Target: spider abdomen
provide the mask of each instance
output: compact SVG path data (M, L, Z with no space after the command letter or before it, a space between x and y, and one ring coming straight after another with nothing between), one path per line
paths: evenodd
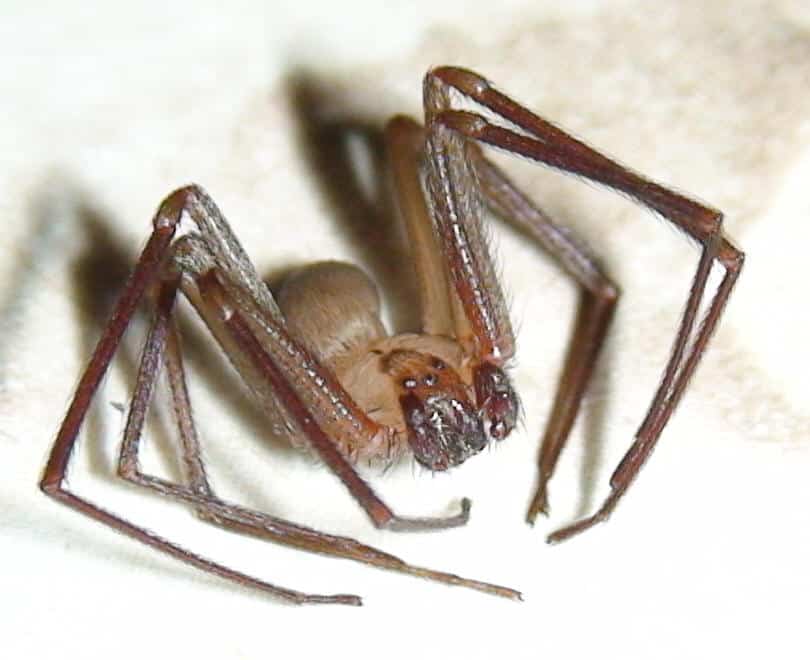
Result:
M376 285L360 268L348 263L336 261L323 261L307 265L291 273L284 281L276 297L290 333L305 344L318 358L324 364L334 370L341 359L387 334L380 318L380 299Z

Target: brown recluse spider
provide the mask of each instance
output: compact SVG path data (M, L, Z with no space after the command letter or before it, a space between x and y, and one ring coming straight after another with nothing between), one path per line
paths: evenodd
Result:
M526 229L583 288L573 337L540 452L540 481L528 512L529 523L547 510L546 487L572 426L604 340L620 292L577 239L556 224L517 189L500 169L482 155L481 142L587 179L628 196L672 222L702 246L702 253L664 375L633 443L610 479L611 492L595 514L550 534L549 542L561 541L607 519L651 453L706 348L742 267L744 256L721 232L721 213L648 180L614 162L508 98L475 73L454 67L439 67L424 78L424 126L402 115L389 121L385 132L402 219L407 228L421 300L421 333L388 336L380 320L377 288L359 268L345 263L323 262L307 266L288 278L274 300L218 209L202 188L192 184L166 197L154 217L154 228L81 379L55 441L40 486L46 494L123 533L201 569L293 602L361 604L357 595L310 595L276 586L212 562L66 490L66 472L82 421L143 295L153 296L154 315L144 346L120 451L118 473L125 479L191 505L202 518L218 525L305 549L517 599L521 595L514 590L412 565L352 539L326 534L218 499L207 478L192 414L173 309L178 289L189 299L278 431L311 450L335 472L377 527L400 531L450 528L467 523L471 503L465 498L458 513L444 518L402 518L392 511L354 470L353 461L370 458L392 459L407 449L429 470L446 470L479 452L491 440L502 441L515 426L519 403L505 370L516 344L505 304L483 234L482 217L484 207ZM162 365L167 373L177 423L186 483L175 483L140 472L138 453L144 421ZM715 260L725 273L700 322L697 313ZM483 107L505 124L452 107L454 91ZM177 225L186 217L197 229L175 240Z

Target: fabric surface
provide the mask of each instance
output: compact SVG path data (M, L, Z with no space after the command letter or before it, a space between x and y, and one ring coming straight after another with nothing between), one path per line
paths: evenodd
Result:
M0 536L0 615L6 657L243 657L303 655L510 657L716 657L805 657L808 592L810 426L806 348L810 150L810 14L804 2L583 2L454 3L232 3L224 10L197 3L144 3L138 10L5 2L0 79L4 109L0 130ZM323 593L358 593L365 608L292 608L185 567L48 500L35 488L50 444L115 293L148 235L151 214L168 191L192 181L202 184L222 208L262 274L271 281L298 264L332 257L357 262L382 285L389 328L415 328L411 271L380 182L380 128L394 112L420 116L421 78L430 65L457 64L479 71L516 99L634 169L725 211L727 233L749 258L715 339L655 454L609 523L556 548L544 544L545 534L595 508L608 491L608 478L631 441L660 378L698 259L698 250L670 225L613 193L500 154L493 155L541 206L587 241L622 289L620 307L581 417L550 486L551 517L530 528L523 521L536 476L536 455L572 326L577 290L568 277L525 239L494 221L493 239L518 334L518 354L512 372L524 406L524 423L506 442L447 475L432 476L407 464L364 473L396 511L410 515L449 513L462 495L473 498L472 520L465 529L433 534L378 533L332 475L307 457L274 441L200 325L189 316L186 342L194 405L214 486L222 496L319 529L354 537L415 563L522 589L526 602L514 603L252 540L207 526L184 509L114 479L114 463L144 324L131 331L80 442L69 482L75 491L201 553L283 586ZM161 475L177 475L168 412L163 408L151 423L143 466Z

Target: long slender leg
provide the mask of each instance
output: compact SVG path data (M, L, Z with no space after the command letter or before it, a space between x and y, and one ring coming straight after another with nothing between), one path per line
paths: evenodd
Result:
M434 133L449 130L472 140L492 145L570 173L585 177L627 195L664 216L702 245L702 254L670 357L656 395L630 449L611 478L611 493L596 514L555 532L549 538L550 542L561 541L607 519L653 450L664 427L673 412L711 337L743 265L744 255L723 235L721 213L644 178L602 155L516 103L496 90L483 78L469 71L448 67L431 71L425 81L427 114ZM493 124L475 113L451 110L448 91L452 87L522 129L521 133ZM697 323L698 312L713 262L718 261L725 270L725 274L701 322Z
M66 488L66 477L70 459L84 419L94 396L146 289L157 277L181 216L196 192L192 187L175 191L162 203L153 221L154 229L116 306L81 379L54 443L40 486L44 493L62 503L128 536L200 569L296 603L310 602L360 604L357 596L343 595L327 596L309 595L275 586L201 557L74 494Z
M165 364L181 446L181 456L185 470L185 476L193 492L205 495L213 495L202 458L200 443L193 419L189 393L186 381L177 325L173 318L166 339ZM139 465L136 457L135 466Z
M435 237L419 174L419 167L424 150L425 132L421 125L405 116L396 116L389 121L385 129L385 136L393 173L394 187L401 218L406 227L415 276L420 294L421 318L422 333L449 336L460 334L453 318L453 292L449 285L441 251Z
M551 543L562 541L608 518L652 452L664 427L674 411L707 345L740 272L744 257L739 253L738 261L727 268L726 272L689 348L686 359L662 380L653 402L631 448L625 455L610 479L611 493L597 512L591 516L559 530L550 535L548 539ZM705 287L708 276L708 269L704 274L699 270L693 286ZM711 254L708 248L703 254ZM685 346L688 337L682 341ZM676 341L676 350L678 346L679 337Z
M483 226L483 205L474 170L467 153L469 143L464 136L435 122L427 111L424 166L425 192L435 227L436 239L441 245L454 295L459 300L462 314L456 317L457 336L466 350L480 362L502 367L514 354L515 340L507 307L488 247ZM465 341L469 333L472 341Z
M553 473L560 454L567 440L578 412L608 330L619 294L618 287L604 274L596 261L582 243L554 223L545 213L526 198L501 170L485 158L478 149L470 149L469 153L474 164L483 196L493 211L525 228L583 287L575 328L548 424L541 445L539 465L539 483L526 517L531 524L539 513L547 514L547 484Z
M155 316L144 346L139 371L134 389L119 459L119 474L127 480L173 498L193 504L202 518L221 526L315 552L351 559L379 567L510 598L520 598L520 594L514 590L406 563L400 559L349 538L326 534L221 500L213 492L206 478L185 381L177 334L172 322L172 314L179 276L161 284L157 299ZM181 443L181 453L191 484L186 487L144 473L140 470L138 456L144 423L164 354L166 359Z

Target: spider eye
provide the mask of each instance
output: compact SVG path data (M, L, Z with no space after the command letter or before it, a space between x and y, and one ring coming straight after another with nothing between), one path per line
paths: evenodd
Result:
M431 373L426 375L423 379L423 384L427 387L433 387L437 384L438 380L437 376Z

